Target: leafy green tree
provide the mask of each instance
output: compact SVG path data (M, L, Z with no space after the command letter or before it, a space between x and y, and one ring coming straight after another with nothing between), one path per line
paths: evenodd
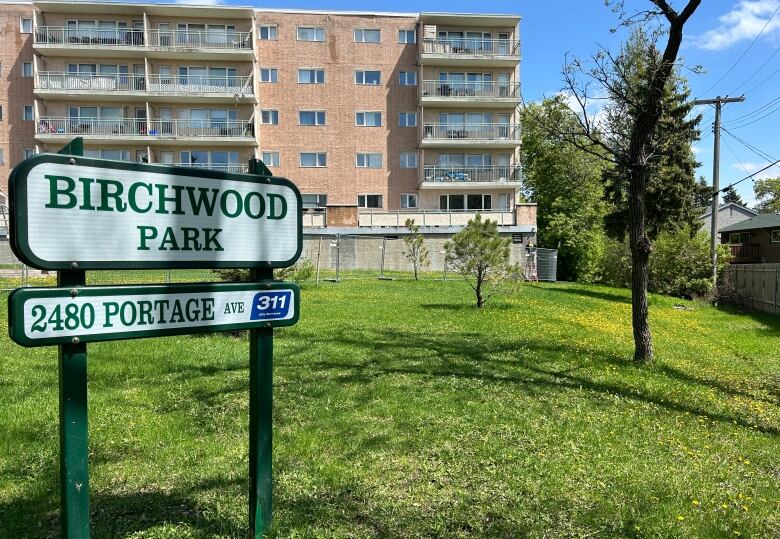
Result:
M403 237L404 245L403 253L412 264L413 266L415 280L419 280L419 270L429 265L429 251L425 243L424 236L419 231L419 226L415 224L415 219L408 218L404 223L410 234Z
M569 63L563 72L566 92L573 102L579 125L575 130L547 125L553 133L583 150L609 160L612 166L604 169L605 193L614 206L606 221L608 230L617 236L628 235L631 252L632 326L634 338L634 360L639 363L650 362L654 356L648 316L648 300L649 258L654 237L664 228L674 228L687 221L692 221L694 171L695 163L690 146L698 136L697 126L701 116L688 117L691 105L687 103L688 91L676 67L684 27L702 0L688 0L678 12L665 0L650 0L653 8L630 15L623 11L624 0L607 0L620 15L620 24L633 29L630 39L616 57L604 49L594 56L589 68L578 60ZM600 102L607 101L608 105L598 116L593 114L594 85ZM660 21L658 27L650 31L645 29L652 21ZM662 51L655 44L663 35L666 41Z
M599 262L604 242L603 220L607 210L601 176L606 165L604 160L563 141L559 138L551 135L544 125L553 124L573 129L577 129L577 120L559 96L539 103L528 105L523 112L524 137L521 148L524 174L524 198L538 204L537 246L558 249L558 275L561 280L592 282L598 281Z
M455 271L461 274L475 292L477 308L481 308L495 292L506 289L519 281L520 275L520 267L510 262L511 238L500 238L496 221L483 220L479 213L445 244L446 260Z
M756 180L754 184L754 192L758 201L754 209L760 213L780 212L780 177L776 178L771 178Z
M733 185L723 190L723 202L727 204L732 202L741 206L745 206L745 204L741 197L733 187Z
M701 212L706 213L707 209L711 208L713 191L711 186L705 181L704 177L700 176L695 185L694 194L693 192L694 201L693 205Z

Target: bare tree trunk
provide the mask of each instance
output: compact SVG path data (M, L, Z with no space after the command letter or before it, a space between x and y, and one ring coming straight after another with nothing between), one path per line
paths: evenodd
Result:
M478 274L475 289L477 303L477 307L482 309L484 302L482 291L482 278L481 274Z
M647 363L652 361L653 355L652 339L648 317L648 306L647 293L649 278L649 256L652 250L652 244L646 232L646 218L645 193L650 171L646 165L637 165L632 172L632 176L629 188L630 192L630 236L629 240L632 257L632 324L635 348L634 361L638 363Z

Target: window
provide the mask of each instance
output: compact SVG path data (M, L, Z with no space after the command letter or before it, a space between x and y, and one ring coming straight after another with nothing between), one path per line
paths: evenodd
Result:
M729 234L729 244L736 244L734 245L743 244L750 244L750 232L735 232Z
M377 169L382 167L382 153L356 153L356 166L359 168L373 168Z
M261 110L261 124L278 125L279 121L279 117L278 110L273 110L267 109L265 110Z
M238 158L238 152L232 151L220 151L190 150L190 151L180 151L180 165L198 168L214 168L220 170L235 170L240 164ZM163 155L163 162L168 158Z
M771 243L780 243L780 229L776 229L771 231L770 235L770 239Z
M402 152L400 155L400 168L411 168L413 169L418 167L418 156L416 152Z
M377 208L381 209L383 207L382 200L382 195L374 194L359 194L358 197L358 208Z
M25 77L32 77L33 75L33 67L32 62L23 62L22 67L22 76Z
M403 112L399 114L399 127L417 127L417 112Z
M323 125L325 124L325 111L299 111L299 124L304 126Z
M355 83L362 85L379 85L381 80L381 71L377 71L355 70Z
M416 43L416 34L415 30L399 30L399 43L404 44L411 44Z
M0 150L0 164L4 164L4 151L1 147Z
M21 18L20 25L20 29L21 33L32 33L33 24L32 23L32 19L30 18Z
M3 109L1 104L0 106L0 121L2 121L3 117Z
M302 194L302 205L303 209L318 208L324 208L327 204L327 194Z
M303 167L323 167L327 166L327 158L325 152L302 152L299 154L300 166Z
M277 40L277 30L278 30L276 25L260 25L258 31L260 40Z
M35 155L35 149L26 148L25 150L24 148L24 159L27 159Z
M356 112L356 121L355 119L356 126L377 127L382 125L381 116L381 111L363 111L361 112Z
M32 121L33 119L33 106L31 105L25 105L23 108L23 120L28 121Z
M260 82L274 83L278 82L278 72L276 68L260 68Z
M417 71L399 71L399 84L402 86L415 86L417 83Z
M401 194L401 198L400 205L401 209L410 209L417 208L417 194L412 194L407 193Z
M266 166L271 167L280 167L280 156L279 152L275 151L265 151L261 153L261 159Z
M354 41L357 43L380 43L381 33L379 29L354 29Z
M298 26L297 29L297 40L302 41L313 41L320 42L324 41L324 28L320 27L312 27Z
M324 69L298 69L298 83L303 84L323 84L325 81L325 73Z
M492 195L488 194L470 194L466 195L460 194L440 195L440 209L445 210L454 211L467 209L470 210L492 210Z

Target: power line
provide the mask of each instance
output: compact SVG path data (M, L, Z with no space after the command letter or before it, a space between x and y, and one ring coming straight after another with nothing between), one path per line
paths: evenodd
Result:
M768 159L766 160L772 161L776 160L773 156L759 149L731 132L725 128L722 128L723 131L738 142L763 159Z
M746 91L745 93L748 94L752 93L753 91L767 82L772 78L778 73L780 73L780 68L776 70L759 83Z
M776 102L780 101L780 97L777 97L748 113L730 120L723 123L728 124L732 124L739 123L745 120L762 112L773 105Z
M700 95L707 93L720 83L739 63L751 49L780 9L780 3L766 22L759 33L754 38L742 54L726 72L723 76L719 79L709 88L701 93Z
M734 94L757 75L772 59L776 55L780 52L780 47L774 49L774 51L751 75L731 92L730 93Z
M780 110L780 104L777 107L771 110L760 116L749 121L744 122L737 125L728 125L732 129L740 129L746 127L764 119L765 118L774 114Z

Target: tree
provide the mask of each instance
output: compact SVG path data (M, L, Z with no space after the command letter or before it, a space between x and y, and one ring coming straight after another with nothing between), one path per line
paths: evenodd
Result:
M704 177L700 177L696 183L693 196L694 198L694 207L706 213L707 210L711 208L713 191L712 187L705 181Z
M760 213L765 213L780 212L780 177L775 178L771 178L756 180L754 184L754 192L758 201L754 209Z
M542 127L547 124L565 125L572 129L576 128L577 121L570 109L564 104L561 95L539 103L529 104L523 112L524 135L521 148L523 164L525 197L538 205L537 246L558 249L557 269L559 279L567 281L596 282L599 278L600 259L604 242L603 219L607 210L601 178L605 161L562 141ZM538 117L543 122L535 122Z
M690 145L698 136L696 126L701 117L685 119L691 105L686 103L687 89L678 87L681 80L675 69L685 25L702 0L689 0L679 13L665 0L649 0L655 8L628 16L623 11L623 1L616 0L610 3L620 14L621 25L635 29L632 39L617 57L604 50L593 56L593 68L586 68L576 59L564 71L565 88L574 103L579 126L574 130L546 126L563 139L596 156L606 157L612 164L605 172L606 193L615 206L606 223L612 233L628 233L632 264L632 325L634 340L634 360L639 363L650 362L653 356L652 338L648 318L648 276L652 239L667 225L682 221L693 209L693 161ZM595 82L601 99L605 94L610 106L596 118L592 111L593 93L590 88ZM650 34L643 31L643 25L659 19L663 26ZM662 53L655 43L662 34L667 37Z
M403 237L404 245L404 254L413 266L415 280L419 280L419 269L429 266L429 251L425 244L424 236L419 231L419 226L415 224L414 219L409 218L405 220L405 225L411 234Z
M511 238L500 238L496 221L483 220L479 213L445 244L446 262L457 272L461 274L475 292L477 308L481 308L497 290L501 290L506 283L515 283L519 280L520 272L519 266L510 262Z
M723 202L727 204L730 203L734 203L744 207L745 204L741 197L733 187L734 186L730 186L723 190Z

